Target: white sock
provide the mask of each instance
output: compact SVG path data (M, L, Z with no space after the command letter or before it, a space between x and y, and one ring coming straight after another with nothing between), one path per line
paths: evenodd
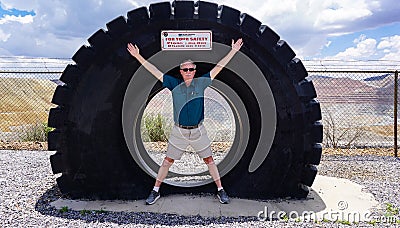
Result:
M216 189L219 191L223 189L223 187L222 187Z
M153 189L154 191L158 192L160 187L158 187L154 186Z

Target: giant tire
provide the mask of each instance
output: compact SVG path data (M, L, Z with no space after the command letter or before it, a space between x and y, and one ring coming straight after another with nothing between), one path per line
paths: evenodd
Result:
M224 70L217 78L234 91L243 102L249 123L249 134L242 155L233 168L222 177L222 182L231 196L235 197L265 199L288 196L300 198L306 197L317 173L316 165L320 163L322 135L321 112L312 81L306 79L307 71L287 43L279 39L278 35L255 19L232 8L207 2L178 1L171 4L167 2L151 4L149 9L142 7L128 12L126 20L122 15L107 24L107 31L100 29L88 39L90 46L82 46L72 58L76 64L67 66L60 79L65 84L57 87L52 102L59 106L50 110L49 125L57 129L49 133L48 145L50 150L58 151L50 157L53 173L63 173L57 180L60 190L74 198L129 199L141 199L146 197L154 182L154 178L144 171L133 158L124 136L122 116L125 92L133 76L140 66L126 51L126 43L133 42L139 46L144 57L148 58L160 52L160 30L187 30L208 29L213 31L213 43L230 45L231 39L243 37L245 44L240 50L254 62L264 75L264 79L271 89L276 109L276 128L272 144L264 161L254 170L250 170L249 166L257 145L264 143L260 140L262 116L256 94L249 87L246 82L229 70ZM162 190L163 194L182 193L216 192L213 182L192 187L180 187L164 184ZM156 83L152 89L153 93L161 89L161 83ZM210 64L203 64L203 70L209 69ZM195 6L199 10L195 14Z

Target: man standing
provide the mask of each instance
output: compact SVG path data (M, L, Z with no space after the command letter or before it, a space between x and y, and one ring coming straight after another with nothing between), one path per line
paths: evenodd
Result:
M218 169L213 159L210 145L211 143L205 128L202 123L204 118L204 91L211 83L211 82L241 48L243 44L243 40L241 38L236 41L232 40L232 48L226 56L219 61L211 71L197 78L194 78L196 71L196 65L191 59L185 60L180 64L180 69L181 79L162 73L159 69L142 57L137 46L129 43L127 47L128 52L134 57L154 76L163 83L165 87L172 91L174 119L175 124L171 132L165 159L163 161L158 171L154 187L149 196L146 200L146 204L152 205L160 198L159 189L161 184L166 177L171 166L175 160L180 159L187 147L191 145L198 155L201 157L208 167L210 173L217 187L217 193L220 203L226 204L229 203L229 198L222 186Z

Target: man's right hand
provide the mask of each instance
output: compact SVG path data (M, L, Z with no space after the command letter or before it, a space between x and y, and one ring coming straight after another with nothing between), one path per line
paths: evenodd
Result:
M231 47L232 45L232 50L235 50L233 51L238 52L242 46L243 45L243 41L242 38L240 38L235 42L232 38L232 43Z
M139 61L139 63L143 65L149 72L159 80L162 82L163 80L163 74L159 69L142 57L139 53L139 48L131 43L128 43L127 48L128 52Z
M133 57L138 58L140 56L139 52L139 48L135 45L131 44L133 43L128 43L127 48L128 51Z

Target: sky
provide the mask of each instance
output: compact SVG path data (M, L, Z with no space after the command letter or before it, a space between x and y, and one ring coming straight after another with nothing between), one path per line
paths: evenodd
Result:
M398 0L266 0L247 0L245 4L238 0L230 0L214 1L208 0L217 4L230 6L254 17L272 29L293 48L298 57L305 60L325 59L334 60L387 60L400 62L400 5ZM0 56L13 56L59 58L71 58L81 45L87 44L87 39L100 28L105 29L105 24L121 15L125 16L128 11L143 6L148 6L159 1L139 0L70 0L66 1L58 0L0 0Z

